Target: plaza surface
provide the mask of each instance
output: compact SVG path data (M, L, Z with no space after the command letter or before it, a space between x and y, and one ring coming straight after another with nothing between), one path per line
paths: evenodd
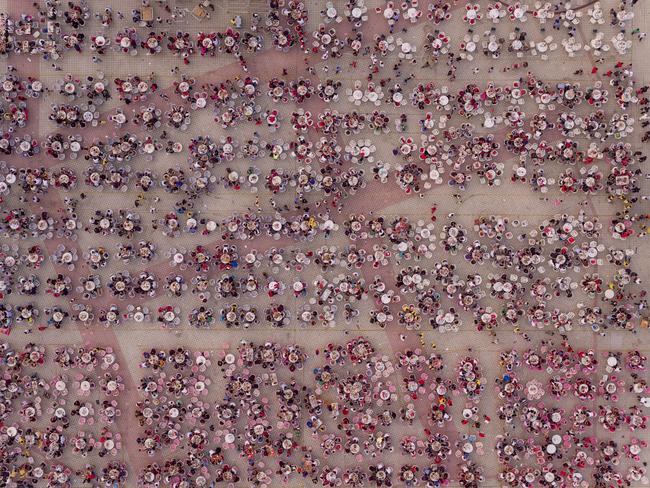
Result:
M237 347L241 340L301 345L311 358L297 375L308 386L312 381L312 370L321 360L315 353L331 343L344 343L358 336L365 336L379 353L392 357L408 348L442 354L452 376L456 363L466 355L478 358L487 385L480 402L480 412L493 420L482 425L484 453L474 460L483 467L485 479L480 486L497 487L499 467L494 450L495 438L507 428L498 419L499 398L494 394L493 380L504 375L498 360L500 353L513 348L523 350L544 340L561 342L559 332L522 325L517 333L511 326L496 327L494 335L477 329L469 313L460 312L464 320L458 330L443 333L424 324L419 331L407 330L395 321L383 328L367 321L374 304L372 298L357 303L359 315L346 323L339 312L333 327L305 327L294 319L284 328L273 328L263 321L247 329L225 327L218 320L211 328L193 329L183 318L201 302L198 297L187 292L181 300L171 299L162 292L154 298L128 301L150 311L155 320L140 322L126 320L117 327L67 325L60 329L34 327L29 335L17 326L6 339L17 351L30 342L52 348L61 346L112 347L117 356L126 387L119 400L122 414L115 425L122 434L124 447L118 455L131 470L126 486L135 486L138 471L154 460L164 463L165 452L151 458L138 450L137 439L143 430L136 422L135 409L142 396L137 387L145 372L139 367L144 350L182 347L194 351L210 351L214 356ZM452 219L471 231L477 218L496 215L518 224L513 233L526 232L559 214L579 215L580 210L604 224L599 242L608 247L614 244L606 227L623 205L609 201L603 192L594 195L533 192L528 184L513 184L509 179L517 160L502 148L503 175L501 185L487 186L474 179L464 192L447 185L433 185L418 195L408 195L391 180L385 185L369 178L366 187L342 200L341 212L331 206L329 218L341 226L349 214L407 218L413 223L431 223L432 207L436 207L435 235ZM341 99L330 107L344 113L354 110L370 112L374 107L355 107L344 92L357 80L366 81L368 58L345 53L342 58L323 61L312 54L308 65L299 47L285 53L270 48L247 57L248 73L244 73L233 55L222 53L210 58L193 55L188 65L165 50L157 56L128 56L110 51L96 64L87 50L76 56L69 52L56 62L61 71L52 70L51 62L34 57L12 55L0 61L0 72L7 65L15 66L22 77L34 76L50 87L68 73L82 79L90 75L112 79L154 73L158 87L174 101L173 84L185 75L196 79L196 86L250 75L259 78L263 93L269 78L324 80L330 78L342 81ZM638 85L650 84L650 61L647 42L635 43L624 57L613 51L601 54L605 61L596 65L597 56L583 52L570 59L560 45L546 60L528 57L529 67L503 71L521 60L505 50L497 60L477 53L471 63L466 62L450 82L444 62L423 68L424 49L416 50L417 65L403 61L401 73L414 75L403 90L407 95L418 82L446 85L454 92L467 83L508 85L530 71L547 83L578 82L585 86L593 82L592 67L606 70L618 62L631 63ZM138 206L145 230L135 240L151 240L158 248L158 259L151 265L129 264L131 275L146 267L161 280L172 271L170 249L191 249L200 244L211 248L222 243L219 230L210 235L182 234L173 240L152 229L152 220L162 218L178 199L157 189ZM252 12L264 13L268 7L261 0L217 1L209 18L198 20L190 13L195 1L167 0L176 17L172 24L156 24L151 30L172 34L179 30L192 34L226 30L234 16L241 16L244 31L249 26ZM264 187L257 193L226 190L220 184L215 191L199 198L194 211L204 218L219 222L236 213L242 214L261 206L258 215L272 217L276 214L272 204L293 206L294 192L271 195ZM187 131L169 131L171 138L187 148L192 137L209 134L215 140L231 134L242 142L258 131L263 140L293 140L288 114L299 107L291 102L278 108L285 116L279 130L270 134L266 127L243 122L235 129L225 130L215 123L213 110L194 111ZM132 187L123 192L90 191L82 184L67 194L51 191L30 208L62 215L63 197L85 195L77 210L84 227L96 209L133 208L140 192ZM386 99L380 108L392 119L388 135L341 136L342 147L351 139L370 138L375 147L374 160L396 161L393 151L401 138L410 136L419 143L421 111L407 103L397 108ZM609 329L601 333L577 326L563 333L570 344L599 352L637 350L650 357L650 337L640 320L634 331ZM456 42L468 31L461 19L466 2L452 3L453 19L438 27L425 19L413 24L401 18L392 35L420 47L427 33L439 27ZM459 255L452 258L437 247L431 259L418 262L394 262L376 269L366 265L360 272L368 284L378 275L392 286L397 270L413 264L430 268L444 258L454 263L461 277L473 272L496 273L489 263L475 267ZM312 250L325 245L342 248L351 243L340 229L327 239L320 235L307 242L261 235L253 241L236 241L240 258L253 248L262 254L273 248ZM59 130L49 118L50 104L63 102L51 93L31 105L28 131L37 138ZM650 277L650 249L643 237L633 236L622 245L635 250L634 267L644 287ZM130 164L136 170L149 168L161 174L168 167L186 165L186 152L179 156L159 151L151 161L142 156ZM295 319L308 300L296 301L290 291L283 296L236 299L239 304L250 304L262 311L269 302L284 303ZM386 5L375 0L368 0L368 21L363 24L364 44L371 44L375 34L389 32L385 19L373 10ZM81 231L74 244L80 258L87 248L104 246L114 253L121 239ZM155 319L158 308L171 303L180 308L183 319L179 327L163 329ZM107 123L82 130L84 141L111 138L125 131ZM650 3L642 0L635 7L632 28L649 31ZM309 0L307 33L317 30L324 2ZM215 364L208 402L216 402L226 386ZM275 162L266 157L256 163L264 172L275 165L296 171L298 163L289 158ZM576 311L576 304L592 300L578 294L573 298L554 299L554 307ZM115 96L100 107L101 114L113 113L120 106L129 117L132 109ZM30 1L0 2L0 10L15 15L28 10ZM128 18L140 2L112 0L113 15L120 11ZM93 462L94 454L84 459L67 453L59 460L76 469ZM4 158L10 164L57 167L58 162L31 159L26 163L13 155ZM573 6L585 14L577 29L579 38L589 38L591 26L579 1ZM126 267L116 260L97 272L106 283L110 275ZM635 149L648 150L641 142L642 130L639 122L629 139ZM408 459L396 450L380 459L397 467ZM309 285L323 272L312 265L299 275ZM80 277L91 272L81 260L70 274L76 287ZM397 133L392 121L406 112L409 119L407 131ZM41 243L49 255L61 244L72 245L69 241L55 238ZM295 272L278 268L273 275L290 284L296 279ZM326 104L314 98L300 107L317 114ZM91 304L96 311L116 300L106 293ZM48 261L37 272L42 284L55 271ZM170 102L155 94L146 101L167 111ZM37 300L40 308L60 303L59 299L41 294ZM92 17L84 31L88 37L101 30L99 22ZM248 161L236 159L227 165L245 175ZM327 460L328 465L350 464L345 455L338 454ZM340 39L351 30L346 20L335 25ZM606 263L598 266L600 276L609 276L616 267ZM428 426L421 415L411 428L415 434ZM391 58L378 77L394 77ZM91 11L100 13L108 3L90 0ZM520 26L532 29L534 40L540 35L532 18ZM85 161L60 163L83 173ZM106 36L111 39L126 21L116 21ZM607 23L599 27L608 39L617 31ZM160 3L153 2L154 14L170 18ZM562 408L571 408L578 401L571 397L560 400ZM483 22L474 28L479 36L493 25ZM245 462L235 456L232 460L245 476ZM644 175L640 195L650 194L650 187ZM533 103L522 106L529 117L537 110ZM226 303L213 298L208 301L217 311ZM606 0L600 2L605 13L616 3ZM12 294L6 302L19 304L24 298ZM495 27L507 34L511 25L502 22ZM461 400L452 408L457 419L463 406ZM548 28L558 44L563 34ZM490 134L490 129L478 126L475 134ZM634 395L625 393L620 401L634 401ZM607 438L596 422L594 434ZM627 111L638 120L638 106ZM614 437L623 442L628 433L616 433ZM371 250L375 242L355 244ZM401 427L394 430L395 443L402 434ZM646 200L637 204L648 213ZM316 442L305 433L305 444ZM291 481L290 486L303 486L302 481ZM576 112L589 112L583 103ZM449 429L472 429L454 424ZM449 126L463 122L456 116ZM266 97L263 108L273 108ZM269 486L282 486L277 478ZM650 459L647 449L643 453L645 462ZM24 244L7 240L3 245ZM142 35L150 29L138 28ZM283 373L284 382L292 375Z

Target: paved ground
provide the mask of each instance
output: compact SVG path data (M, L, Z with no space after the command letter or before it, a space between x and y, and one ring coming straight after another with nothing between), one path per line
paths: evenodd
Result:
M174 331L162 330L155 321L140 324L127 321L117 328L105 329L97 325L86 328L67 327L61 330L46 330L27 335L15 330L8 339L17 348L30 341L53 347L61 345L92 345L111 346L117 351L126 383L125 400L118 426L125 436L125 448L120 455L136 471L150 460L138 451L135 442L139 430L133 419L138 394L136 385L143 372L137 367L142 351L151 347L168 348L180 345L195 350L223 351L243 340L299 343L311 351L359 334L368 337L378 350L390 355L409 346L419 348L421 339L429 351L433 342L451 366L471 348L480 359L489 384L500 374L496 356L509 347L528 347L521 335L500 327L495 340L484 332L478 332L468 316L458 332L445 334L425 329L419 332L405 332L395 323L385 330L368 324L366 318L372 305L371 299L360 305L360 318L348 324L340 320L332 330L305 329L293 321L284 331L261 325L248 330L226 329L220 324L208 330L197 330L185 325ZM608 203L603 195L591 197L583 206L583 196L550 194L546 200L525 185L513 186L505 176L503 186L487 188L474 181L457 201L454 188L435 186L421 197L407 196L394 185L380 185L372 181L364 191L346 199L342 215L332 214L338 222L349 213L373 213L388 216L408 216L411 221L428 220L433 205L441 218L453 212L457 222L470 229L478 216L498 215L526 223L529 229L561 212L575 215L582 209L606 224L619 207ZM54 71L47 62L33 58L0 60L18 67L22 75L36 75L49 86L68 73L81 77L102 72L107 79L154 72L159 86L166 90L180 77L170 70L179 65L181 73L197 78L197 83L214 83L241 74L233 57L224 54L208 60L195 56L187 67L166 52L154 57L128 57L111 53L99 64L93 64L87 51L78 56L65 56L59 63L63 71ZM167 249L219 243L218 233L208 237L185 235L173 241L151 230L151 219L162 216L174 199L160 192L160 203L148 197L140 212L146 229L142 237L156 241L161 255L154 268L160 279L167 274L170 259L164 256ZM248 0L241 2L219 2L210 20L196 21L188 14L173 26L157 26L155 30L199 32L223 30L234 15L241 15L246 25L251 12L265 9L261 1ZM533 61L529 69L548 82L566 80L588 82L595 57L583 54L569 60L560 46L547 62ZM637 349L650 354L650 342L646 330L639 333L612 331L603 336L586 329L567 332L571 343L601 351ZM255 206L255 196L246 191L230 192L221 189L201 201L200 215L217 221ZM249 60L250 72L265 82L286 68L289 78L307 75L301 53L285 55L270 51ZM518 60L506 52L496 62L477 55L480 72L474 76L466 67L449 86L456 87L469 82L507 84L525 72L501 71ZM84 223L96 208L131 208L138 192L131 190L125 193L90 192L78 211ZM389 115L405 112L411 117L407 134L390 133L387 137L376 138L376 159L388 160L401 135L419 138L418 111L409 106L399 109L383 106ZM602 66L610 66L617 61L632 62L639 83L650 83L650 65L646 44L635 43L630 53L622 57L609 51ZM496 486L497 463L490 446L503 427L496 421L484 426L486 449L480 461L486 468L487 479L483 486ZM186 147L191 136L200 133L218 138L226 133L212 122L212 114L207 110L193 113L191 128L179 137ZM56 130L48 115L52 96L33 108L31 132L44 135ZM337 77L346 87L365 76L365 69L349 69L350 56L328 64L333 68L328 75L318 68L312 79L330 77L336 63L345 68ZM625 245L636 249L635 267L645 283L650 276L650 250L643 240L633 238ZM251 246L262 252L274 246L311 248L321 245L321 241L305 244L261 238L248 245L239 245L241 255ZM447 84L444 65L431 69L413 68L414 77L405 93L419 80ZM372 11L379 3L373 0L368 3L370 19L363 30L366 41L387 28L384 20ZM119 240L82 233L75 244L80 251L101 244L112 250ZM132 166L157 170L186 162L164 154L152 161L138 161ZM417 44L432 26L423 21L396 35ZM635 10L634 26L647 32L649 3L640 1ZM495 419L497 399L489 386L480 408ZM110 125L84 131L84 139L108 138L116 132ZM307 1L311 19L307 32L316 29L322 2ZM62 195L51 194L40 204L51 211L60 212ZM443 27L454 40L461 36L467 26L455 21ZM28 2L0 2L0 8L15 14L28 6ZM156 299L141 304L155 313L158 307L171 301L162 292ZM127 14L139 2L114 0L111 7ZM263 139L289 139L290 128L287 123L277 134L263 133ZM191 295L178 304L184 317L198 301ZM378 270L364 269L364 275L369 282L377 273L390 278L393 268ZM244 126L237 129L237 136L241 141L259 127ZM549 337L546 330L527 330L534 342ZM100 108L104 114L113 110L121 103L114 99ZM334 107L342 113L352 109L345 97ZM104 279L123 265L116 264L99 272ZM584 20L579 27L580 36L589 36L590 25ZM191 7L192 1L169 0L170 6ZM264 214L274 214L263 193L261 200ZM346 245L345 236L337 235L327 244ZM87 461L70 456L64 459L75 467ZM50 253L61 243L55 239L44 244ZM39 306L45 307L56 300L39 296ZM248 301L263 310L266 297ZM463 276L472 269L465 261L458 264ZM81 265L71 275L77 277L90 272ZM38 273L44 277L53 273L49 263ZM302 279L309 283L319 274L312 270ZM93 11L102 8L107 2L91 1ZM288 194L276 198L279 204L292 202ZM635 147L641 148L638 129L633 138ZM504 160L506 176L515 161ZM99 27L93 19L86 32L91 33ZM323 107L314 101L308 108L318 112ZM246 163L237 160L233 165L243 172ZM113 302L106 295L96 309ZM287 300L295 316L300 305ZM610 26L602 26L606 38L612 37ZM157 96L153 102L164 108L167 104ZM598 271L605 276L612 269L605 265ZM613 3L607 0L601 3L606 12ZM258 166L267 171L270 163L263 160ZM575 306L576 299L562 304L569 309ZM287 282L292 273L279 272ZM81 162L74 167L80 174L84 167ZM475 29L480 36L487 23ZM218 385L211 394L218 395L222 385ZM605 236L603 243L608 247L612 241ZM524 111L533 112L535 108L527 105ZM35 166L51 162L33 161ZM551 32L559 43L561 35ZM583 68L584 75L573 74ZM463 9L464 3L452 8ZM495 72L487 73L492 64ZM84 190L81 184L75 194ZM163 11L157 4L156 13Z

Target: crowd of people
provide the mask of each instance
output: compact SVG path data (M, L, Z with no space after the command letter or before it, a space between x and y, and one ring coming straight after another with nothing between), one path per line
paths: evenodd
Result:
M646 410L650 405L644 350L648 332L645 250L640 244L649 230L645 142L650 139L650 103L633 66L633 52L646 38L635 22L636 0L575 2L454 2L325 2L314 12L301 0L270 0L265 10L219 25L215 14L199 20L165 2L137 1L130 13L96 2L45 0L28 6L19 1L0 17L0 53L6 60L0 85L0 331L9 336L0 360L0 478L6 487L126 487L277 486L281 483L308 482L318 486L609 487L647 484ZM126 324L156 331L175 345L145 350L138 378L118 367L119 343L53 347L42 338L59 330L123 329ZM466 216L460 210L478 194L533 200L546 214L516 204ZM181 332L241 333L233 347L192 347ZM297 331L297 341L248 341L248 331ZM444 342L467 331L478 332L483 344L466 343L462 352L444 352ZM347 336L324 347L308 345L311 329ZM482 346L499 355L499 376L487 377ZM597 342L615 333L631 346L605 350ZM358 334L358 328L386 333L388 346ZM73 57L86 58L93 71L69 72ZM125 63L133 74L102 72L110 63ZM489 449L499 466L485 466ZM433 330L438 338L432 345L423 339ZM593 347L579 342L578 337L595 338Z

